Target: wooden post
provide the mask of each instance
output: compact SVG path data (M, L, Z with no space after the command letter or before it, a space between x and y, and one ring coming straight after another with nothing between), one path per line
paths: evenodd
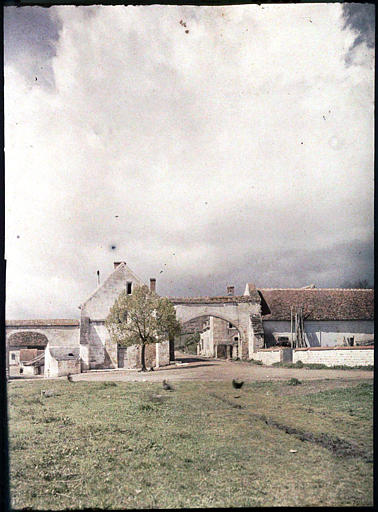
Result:
M293 348L293 325L292 310L292 305L290 310L291 316L291 348Z

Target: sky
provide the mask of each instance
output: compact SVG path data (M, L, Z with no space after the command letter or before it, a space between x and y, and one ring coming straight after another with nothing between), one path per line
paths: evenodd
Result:
M227 285L234 285L236 294L242 294L247 281L262 287L337 287L348 281L367 279L373 284L374 90L374 6L342 3L223 6L174 6L6 7L4 18L5 93L6 245L7 281L6 318L79 318L78 306L97 288L97 269L102 282L112 271L114 261L125 261L145 282L155 276L158 294L174 296L225 295Z

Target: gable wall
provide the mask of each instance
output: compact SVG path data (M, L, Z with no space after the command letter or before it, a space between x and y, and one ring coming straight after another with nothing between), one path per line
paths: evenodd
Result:
M133 283L132 286L145 284L131 272L131 270L124 266L120 266L114 271L85 303L81 306L82 316L86 316L94 320L105 320L112 306L122 291L126 289L126 284L128 281Z

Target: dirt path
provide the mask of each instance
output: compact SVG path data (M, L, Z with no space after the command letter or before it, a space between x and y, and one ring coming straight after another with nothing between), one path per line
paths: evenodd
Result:
M74 375L73 380L78 381L141 381L154 382L166 379L170 381L189 380L222 381L229 381L234 378L248 381L287 380L293 377L303 380L350 380L372 379L374 371L356 370L327 370L293 369L254 365L247 362L220 360L182 354L176 354L176 364L161 368L151 372L139 372L135 370L100 370Z

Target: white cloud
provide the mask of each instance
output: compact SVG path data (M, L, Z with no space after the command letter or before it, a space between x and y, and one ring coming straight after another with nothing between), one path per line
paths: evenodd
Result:
M289 250L294 267L281 269L280 281L293 283L296 259L305 248L308 263L297 267L298 285L311 276L313 259L346 241L368 243L372 238L373 142L373 50L360 44L352 64L347 66L344 59L356 35L343 27L341 4L204 7L151 6L147 7L97 7L92 9L64 7L49 9L62 26L52 63L56 90L43 88L8 63L5 70L6 187L7 234L6 255L8 262L7 317L77 315L77 305L95 288L97 268L104 276L111 271L112 261L125 259L141 277L157 276L160 293L185 293L184 282L196 293L222 293L224 277L241 287L256 274L260 285L274 286L278 277L269 270L280 252ZM358 271L358 260L346 258L346 268L329 269L324 258L324 275L318 285L336 285Z

